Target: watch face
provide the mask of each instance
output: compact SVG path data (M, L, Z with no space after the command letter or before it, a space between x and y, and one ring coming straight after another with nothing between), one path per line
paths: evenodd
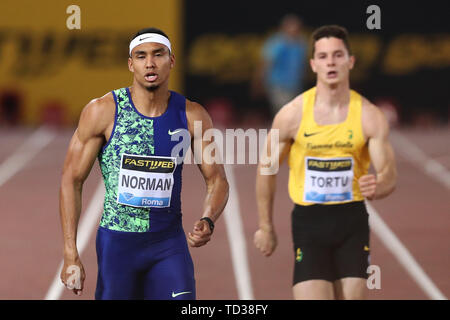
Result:
M210 218L206 217L202 218L199 220L204 220L208 222L210 230L211 230L212 233L214 229L214 224L212 220Z

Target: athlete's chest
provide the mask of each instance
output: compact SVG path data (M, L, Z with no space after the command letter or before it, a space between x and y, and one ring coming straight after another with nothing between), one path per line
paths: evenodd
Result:
M345 122L348 116L349 108L348 106L332 109L319 106L314 106L312 112L313 122L319 126L340 124Z
M320 155L330 155L338 153L349 153L358 152L364 143L364 139L361 139L360 121L356 120L355 114L357 110L349 106L332 109L319 106L314 106L302 121L296 140L297 145L309 154Z
M331 125L318 127L316 126L303 126L299 133L295 142L300 149L305 150L305 153L317 155L330 155L338 153L352 153L358 150L362 146L360 140L355 138L355 130L348 126L343 124L341 125Z
M184 123L176 117L166 117L166 119L153 119L143 118L132 113L124 113L119 116L115 125L114 136L112 140L115 151L121 154L124 153L138 155L150 155L171 156L178 145L186 141L190 141Z

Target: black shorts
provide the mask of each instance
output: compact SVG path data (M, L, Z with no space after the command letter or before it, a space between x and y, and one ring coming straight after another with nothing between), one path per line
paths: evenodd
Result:
M333 281L347 277L368 278L367 269L369 265L370 252L368 214L363 201L332 205L315 205L307 206L295 205L292 215L292 230L295 262L293 284L308 280L322 280Z

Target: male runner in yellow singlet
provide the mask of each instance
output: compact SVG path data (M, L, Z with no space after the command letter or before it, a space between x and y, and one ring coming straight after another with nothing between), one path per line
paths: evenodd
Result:
M279 130L279 151L269 156L281 163L287 156L290 169L289 180L289 194L295 205L292 215L292 228L295 261L293 285L293 295L295 299L364 299L366 290L367 270L370 250L368 217L363 198L370 200L386 197L394 190L396 182L396 171L394 153L388 139L388 124L382 112L366 99L350 89L349 74L354 65L355 60L349 48L347 31L343 27L333 25L320 27L312 34L312 57L310 61L311 68L317 75L316 86L298 96L284 106L275 117L267 143L269 147L275 130ZM270 256L276 248L277 240L272 218L276 179L276 173L264 176L261 171L264 167L261 162L258 168L256 188L259 216L259 228L254 237L255 246L266 256ZM375 176L367 172L371 161L376 172Z

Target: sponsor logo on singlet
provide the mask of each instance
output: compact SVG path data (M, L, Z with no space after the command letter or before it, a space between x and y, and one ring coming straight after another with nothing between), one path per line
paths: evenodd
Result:
M304 201L316 203L337 202L353 200L353 191L352 187L353 183L353 158L339 158L329 159L310 157L306 157L304 193Z
M146 156L140 156L127 154L123 154L121 160L121 167L119 172L118 193L117 201L118 203L135 207L155 208L169 207L174 183L173 174L176 168L176 157Z

